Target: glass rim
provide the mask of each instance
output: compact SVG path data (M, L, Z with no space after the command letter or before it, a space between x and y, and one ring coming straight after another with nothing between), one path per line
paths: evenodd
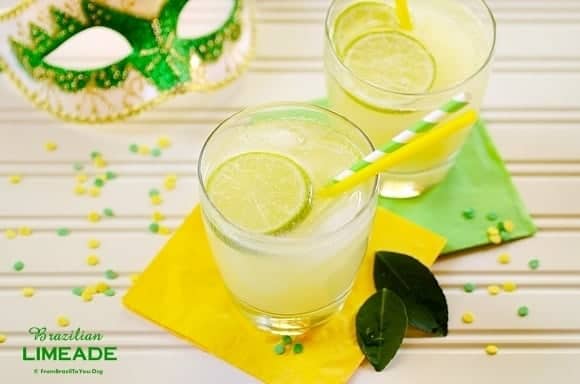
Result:
M201 168L205 157L206 149L211 142L214 136L224 128L229 122L238 117L270 109L282 107L292 108L309 109L339 119L354 129L363 139L369 146L369 153L375 148L370 139L363 130L346 117L327 108L320 106L303 102L290 102L272 102L244 108L236 112L219 123L210 133L203 144L198 158L197 171L197 176L201 193L209 205L225 223L229 226L228 230L236 233L237 237L240 237L255 244L266 245L275 243L275 247L296 245L315 239L320 243L335 236L357 221L367 211L371 204L377 205L376 198L378 196L379 182L380 175L374 176L374 180L371 192L365 202L349 220L343 223L333 231L297 237L284 237L272 235L250 232L233 223L223 215L221 211L216 207L209 197L207 191L203 173Z
M431 92L405 92L397 91L381 87L358 76L349 68L344 63L340 58L330 36L331 26L330 14L339 0L333 0L327 10L325 18L325 40L331 51L334 59L339 63L340 67L350 75L365 85L381 92L387 92L394 95L406 97L437 96L455 91L477 76L488 67L492 60L495 51L497 40L497 22L491 9L485 0L477 0L484 8L491 21L492 27L492 39L490 48L486 58L481 65L471 74L452 86ZM353 4L357 0L352 0Z

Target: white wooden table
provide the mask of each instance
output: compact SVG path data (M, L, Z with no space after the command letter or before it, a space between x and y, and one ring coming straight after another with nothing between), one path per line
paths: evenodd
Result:
M214 94L181 96L133 120L110 127L83 127L62 123L31 107L0 75L0 230L26 225L35 229L31 238L8 240L0 235L0 331L9 337L0 347L0 382L9 384L48 383L251 383L255 380L126 311L119 301L130 284L128 276L143 269L167 238L150 234L147 229L152 210L147 195L149 188L162 185L164 175L171 172L180 175L177 190L167 195L161 210L169 216L169 225L176 227L197 201L193 163L205 136L219 120L245 105L277 100L307 100L325 95L321 60L323 16L329 0L257 0L257 56L246 75L230 87ZM441 259L435 268L450 303L450 335L445 339L408 340L391 366L381 374L376 374L368 367L362 367L351 381L358 383L516 383L535 384L576 382L580 376L580 65L580 2L576 0L489 0L499 22L497 57L483 112L493 136L541 232L534 238L509 244L500 250L511 253L513 262L505 267L495 262L500 248ZM69 317L74 327L104 332L106 344L119 346L119 362L84 364L22 362L21 346L31 344L28 327L45 325L56 330L55 318L62 313ZM121 177L104 188L102 198L74 197L72 162L86 160L92 149L101 151ZM102 280L102 271L110 267L122 274L113 284L118 293L114 299L100 296L88 304L71 294L70 288ZM162 132L172 137L175 145L158 160L131 154L127 149L130 143L152 144ZM460 289L469 280L482 287L507 280L517 281L519 288L515 293L491 297L482 289L468 296ZM104 369L104 376L34 376L32 368L63 368L72 366ZM92 237L102 240L99 267L86 266L87 240ZM88 211L112 207L118 216L94 225L85 220ZM462 312L475 311L476 322L468 327L460 322ZM496 343L501 350L496 357L487 357L482 349L489 343ZM531 273L526 264L531 257L541 259L541 269ZM514 313L519 305L528 305L531 314L523 320ZM9 185L7 177L18 172L24 176L21 185ZM20 289L27 286L37 288L36 296L25 300ZM57 227L70 227L73 235L64 238L54 235ZM43 149L45 141L56 141L60 149L50 154ZM27 265L21 273L12 272L12 263L20 259Z

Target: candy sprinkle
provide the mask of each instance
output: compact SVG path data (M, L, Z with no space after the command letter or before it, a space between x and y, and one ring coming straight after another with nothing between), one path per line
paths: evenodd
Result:
M53 152L57 150L58 149L58 145L54 142L51 141L47 142L44 145L45 150L49 152Z
M77 183L82 184L88 181L88 176L84 173L79 173L75 176L75 181L76 179Z
M288 335L285 335L281 337L282 344L286 345L290 345L292 342L292 337Z
M302 344L300 343L295 343L293 347L293 353L296 354L301 354L303 352L304 348Z
M76 296L82 296L83 292L84 292L84 288L80 287L75 287L70 291Z
M475 210L472 208L468 208L463 211L462 214L465 219L470 220L474 218L475 216Z
M502 243L502 237L499 235L490 235L489 238L490 242L496 245L498 245Z
M90 187L88 191L90 196L95 198L100 196L101 192L99 188L97 187Z
M94 295L86 290L84 290L81 295L82 298L84 302L88 302L92 301Z
M61 327L66 327L70 325L70 321L67 317L63 316L59 316L57 319L57 324Z
M154 195L156 196L152 196L150 200L151 200L152 205L156 205L155 206L159 205L163 203L163 200L160 195Z
M139 146L136 144L131 144L129 147L129 151L133 153L138 153L139 149Z
M92 211L88 213L87 218L89 222L96 223L100 221L101 220L101 216L98 212L94 211Z
M163 154L162 153L161 149L157 148L153 148L151 151L151 155L154 157L159 157Z
M106 296L110 297L115 296L116 292L113 288L108 288L107 290L103 292L105 296Z
M103 293L108 289L110 288L107 283L103 282L99 282L95 287L96 287L96 292L99 293Z
M105 178L108 180L113 180L117 178L118 176L117 174L111 171L107 171L105 175Z
M35 295L35 289L33 288L27 287L22 289L22 293L24 297L29 298Z
M98 265L100 261L98 257L99 256L93 255L89 255L87 258L87 264L90 266L94 266Z
M102 156L102 154L100 152L96 151L92 151L90 154L90 158L93 160L98 159L96 158L101 158Z
M149 230L150 232L155 234L159 232L160 227L159 224L154 222L149 225Z
M11 229L7 229L4 231L4 235L7 239L11 240L16 238L17 237L17 233L15 230Z
M463 287L464 291L467 293L471 293L475 291L476 287L477 286L473 283L466 283Z
M157 232L161 235L170 235L171 233L171 229L167 227L163 226L159 226L159 231Z
M155 222L159 222L165 220L165 216L160 212L158 211L154 211L152 215L152 220Z
M518 316L523 317L524 317L528 316L529 312L529 310L527 306L522 306L518 308L517 312Z
M115 216L114 211L110 208L107 208L103 209L103 215L107 217L113 217Z
M471 324L474 322L475 318L474 314L471 312L467 312L462 315L462 322L466 324Z
M498 228L501 230L499 231L504 231L509 233L513 232L515 226L511 220L505 220L499 223L498 224Z
M146 155L150 154L150 149L149 147L144 145L145 146L139 146L138 151L139 154L142 155Z
M149 197L152 197L160 195L160 191L158 189L154 188L153 188L149 190Z
M540 261L537 259L533 259L528 262L529 269L530 268L532 270L536 270L538 269L540 265Z
M7 338L4 334L0 334L0 344L4 343L7 339Z
M166 136L160 136L157 141L157 146L161 148L162 149L166 149L170 147L172 143L171 142L170 138Z
M62 227L64 228L59 228L56 230L56 234L61 237L65 237L69 235L70 234L70 230L67 228Z
M105 185L105 181L101 178L96 178L93 183L95 187L100 188L101 188Z
M15 185L20 183L22 179L23 178L19 175L10 175L8 179L8 180L10 183Z
M494 345L488 345L485 347L485 351L487 355L493 356L497 354L498 352L498 347Z
M283 355L285 352L285 346L282 344L277 344L274 348L274 352L278 355Z
M500 287L496 285L491 285L487 287L488 293L493 296L498 295L500 292Z
M491 226L487 228L487 232L488 236L492 236L499 235L499 230L495 227L493 226Z
M87 245L89 249L97 249L100 247L101 243L99 240L95 239L90 239L87 241Z
M511 258L509 254L500 254L497 259L498 263L503 264L505 265L510 263L511 262Z
M73 165L73 170L78 171L76 172L81 171L84 169L84 165L83 164L79 162L75 162Z
M109 269L105 271L105 277L110 280L116 279L119 275L114 271L110 269Z
M498 215L494 212L490 212L486 215L486 219L489 221L494 221L498 219Z
M74 193L77 195L84 195L87 191L86 187L85 187L81 184L77 184L74 189Z
M19 272L23 270L25 265L24 264L22 261L16 261L13 265L13 269L14 271Z
M27 237L31 235L32 234L32 230L31 228L26 226L23 226L18 229L18 233L20 236Z
M502 284L502 287L505 292L513 292L517 290L517 285L516 283L511 281L507 281Z

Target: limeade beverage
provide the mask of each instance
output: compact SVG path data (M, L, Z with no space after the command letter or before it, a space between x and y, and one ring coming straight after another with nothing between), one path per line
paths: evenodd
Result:
M325 50L325 64L329 100L332 109L349 118L366 132L376 146L382 145L458 92L465 91L471 93L473 107L479 108L488 80L488 62L492 52L495 37L493 18L482 0L408 0L414 28L405 31L400 25L392 2L381 0L334 0L327 17L327 42ZM382 194L392 197L411 197L419 194L428 187L442 180L453 162L469 131L465 130L441 145L416 157L386 174Z
M373 149L364 135L347 121L323 109L301 105L290 106L274 105L264 110L247 110L229 119L213 133L204 147L200 160L200 179L202 186L202 209L211 248L227 288L246 314L261 327L280 333L299 333L325 320L340 308L349 292L364 255L376 201L376 179L339 197L327 199L317 197L315 192L336 174Z

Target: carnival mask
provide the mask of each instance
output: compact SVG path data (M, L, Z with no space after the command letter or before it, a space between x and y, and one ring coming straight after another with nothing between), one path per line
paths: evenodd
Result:
M220 87L237 77L246 66L253 47L252 13L247 0L231 0L231 7L221 26L200 36L190 37L180 36L178 32L178 19L188 0L167 0L159 4L158 12L151 15L137 15L133 8L153 1L107 0L22 0L20 4L0 14L0 68L33 103L63 119L91 123L114 121L140 112L177 93L189 91L206 91ZM130 53L109 65L87 69L69 68L49 62L47 56L78 34L96 27L109 29L123 36L130 47Z

